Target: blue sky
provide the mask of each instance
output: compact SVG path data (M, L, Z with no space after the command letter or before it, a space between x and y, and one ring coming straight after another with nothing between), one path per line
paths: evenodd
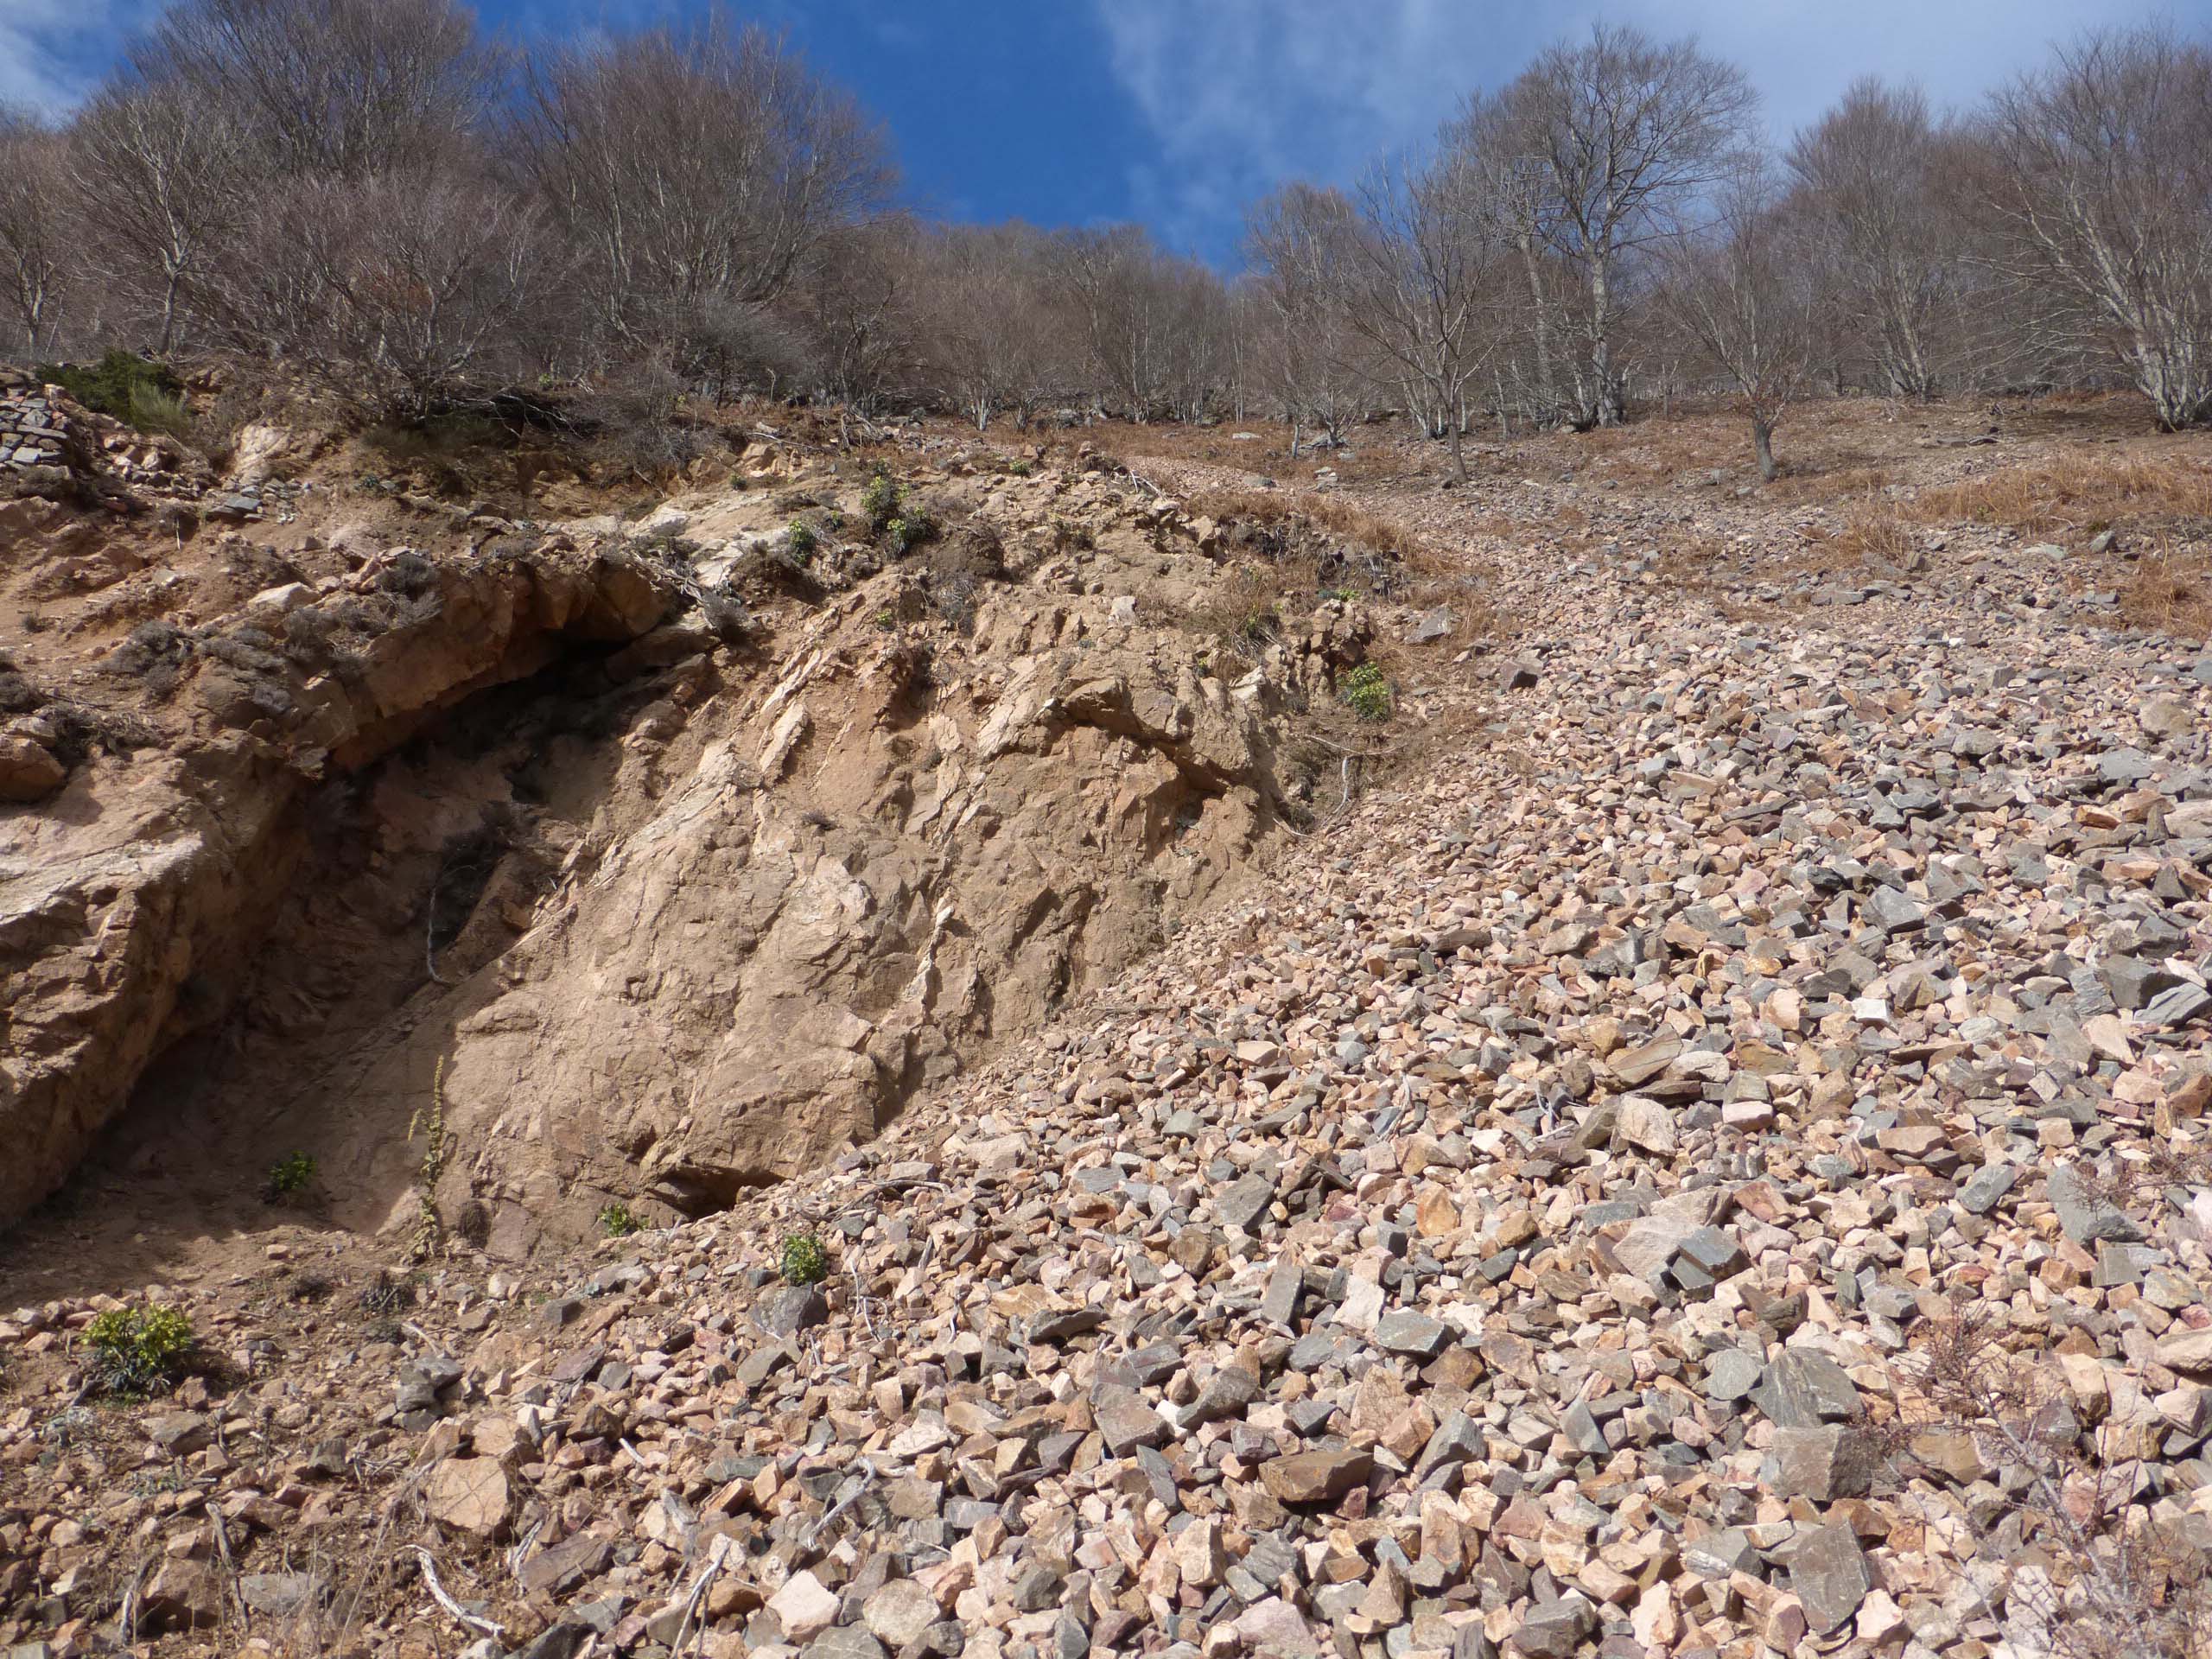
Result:
M1473 87L1501 84L1547 41L1608 17L1669 36L1689 33L1745 66L1764 94L1768 124L1784 136L1818 113L1858 73L1919 79L1939 103L1965 103L2039 59L2046 44L2101 23L2164 19L2191 31L2212 30L2210 0L753 0L731 10L783 29L817 67L848 85L889 127L916 207L952 217L1081 224L1141 219L1170 245L1232 265L1241 210L1254 197L1293 175L1348 181L1382 151L1420 140ZM160 0L0 0L0 99L64 108L97 77ZM628 26L680 16L690 0L480 0L486 25L516 36Z

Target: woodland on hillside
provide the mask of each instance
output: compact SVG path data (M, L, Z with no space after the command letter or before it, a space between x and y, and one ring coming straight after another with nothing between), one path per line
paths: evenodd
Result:
M1916 87L1859 80L1819 120L1777 145L1745 73L1697 46L1608 26L1554 45L1502 87L1473 90L1426 146L1377 158L1352 187L1293 181L1250 207L1235 276L1160 247L1145 229L932 223L902 207L891 138L855 101L771 34L727 19L518 48L487 37L460 0L186 0L137 41L111 79L64 120L0 117L0 289L15 346L36 361L120 347L180 364L227 359L405 420L533 387L582 393L633 416L744 394L961 414L979 427L1093 413L1143 421L1279 418L1324 444L1385 410L1452 447L1469 431L1606 427L1680 397L1725 394L1745 415L1770 478L1774 430L1802 398L1867 391L1904 400L2059 387L2135 387L2163 429L2212 419L2212 47L2171 31L2103 31L2053 48L2044 65L1965 111L1939 112Z

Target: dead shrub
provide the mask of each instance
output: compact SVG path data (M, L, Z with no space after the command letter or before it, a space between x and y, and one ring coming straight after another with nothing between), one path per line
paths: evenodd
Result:
M1281 569L1262 563L1239 563L1226 569L1210 590L1205 601L1187 613L1187 624L1197 632L1217 639L1223 653L1247 663L1258 663L1268 646L1281 638L1290 602L1290 585Z
M2005 1599L2008 1621L2032 1620L2052 1653L2064 1659L2195 1659L2212 1636L2212 1588L2202 1553L2158 1524L2140 1498L2146 1465L2141 1427L2078 1411L2061 1371L2037 1345L2018 1347L1997 1322L1977 1312L1933 1320L1916 1330L1904 1373L1898 1421L1888 1436L1904 1473L1929 1472L1904 1459L1935 1435L1967 1437L1996 1479L1976 1486L1991 1496L1967 1511L1985 1555L2016 1563Z
M1448 563L1404 527L1331 495L1294 498L1272 491L1202 493L1185 505L1190 513L1218 520L1231 548L1301 574L1316 592L1355 588L1385 597L1399 594L1411 578L1446 575Z
M194 641L175 626L161 620L141 623L106 658L102 667L111 674L141 680L157 700L169 697L180 684L194 648Z
M1789 505L1823 504L1850 498L1871 498L1881 493L1894 481L1888 469L1873 466L1845 466L1827 467L1790 468L1765 490L1766 498L1774 504Z
M1009 574L1004 543L997 530L981 520L971 520L928 546L925 557L926 586L933 609L957 631L964 634L973 632L977 597L986 583L1006 581Z

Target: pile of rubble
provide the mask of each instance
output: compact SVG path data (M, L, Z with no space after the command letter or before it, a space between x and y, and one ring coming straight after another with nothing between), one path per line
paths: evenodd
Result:
M27 385L0 385L0 466L21 469L68 466L73 458L81 463L84 444L69 417L47 388Z
M543 1279L455 1248L407 1289L360 1284L348 1248L304 1236L251 1281L170 1287L237 1382L125 1411L75 1405L88 1301L23 1309L0 1332L25 1379L0 1414L0 1639L90 1652L117 1624L279 1652L880 1656L1318 1653L1397 1659L1822 1652L1967 1659L2050 1653L2061 1634L2174 1652L2212 1536L2212 1161L2204 1157L2212 788L2203 739L2212 660L1968 580L1757 626L1611 567L1567 587L1535 558L1507 563L1497 602L1526 624L1509 669L1469 655L1414 690L1488 710L1482 741L1350 810L1286 859L1267 895L1194 920L1144 965L832 1166ZM827 1249L820 1283L784 1282L784 1241L812 1234Z

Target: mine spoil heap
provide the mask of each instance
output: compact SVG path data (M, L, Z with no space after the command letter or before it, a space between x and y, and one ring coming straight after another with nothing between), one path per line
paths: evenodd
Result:
M2115 626L2106 599L2051 582L2044 556L1961 537L1923 570L1855 582L1719 550L1697 587L1656 582L1627 516L1581 561L1502 546L1491 601L1519 629L1510 652L1440 648L1417 692L1480 738L1410 766L1285 850L1269 883L1196 915L1135 969L919 1102L871 1143L702 1218L509 1267L456 1240L410 1278L374 1278L356 1248L303 1228L273 1234L263 1271L168 1288L232 1376L124 1409L72 1403L92 1298L25 1306L0 1326L16 1390L0 1398L0 1639L88 1651L122 1605L162 1650L679 1655L1452 1654L2029 1656L2065 1629L2164 1641L2212 1533L2204 955L2212 798L2202 741L2212 658ZM1558 494L1501 482L1489 506L1541 524ZM785 1239L823 1243L819 1282L786 1282Z

